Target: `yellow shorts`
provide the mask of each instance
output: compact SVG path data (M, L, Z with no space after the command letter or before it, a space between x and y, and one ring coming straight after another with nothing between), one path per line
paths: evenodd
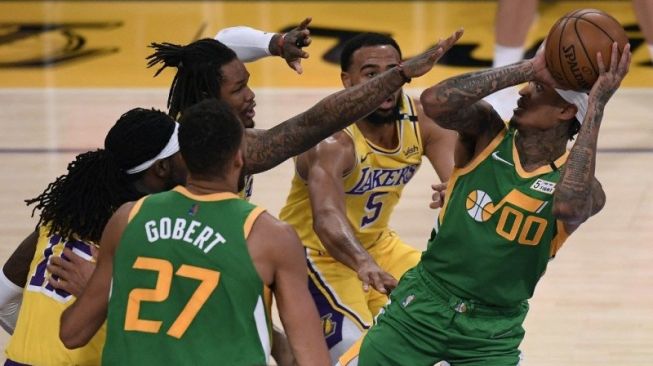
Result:
M363 291L361 282L354 271L331 257L328 253L307 248L306 253L309 272L309 288L319 311L327 344L331 348L347 336L346 320L353 322L358 329L350 335L356 339L360 336L360 332L370 327L374 318L382 307L388 300L387 296L372 289L368 292ZM405 272L416 265L419 261L421 252L403 242L396 233L390 232L374 244L368 251L380 267L392 275L398 280Z

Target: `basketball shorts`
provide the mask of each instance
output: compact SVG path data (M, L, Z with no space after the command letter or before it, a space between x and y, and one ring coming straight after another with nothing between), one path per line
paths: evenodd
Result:
M390 302L377 317L375 325L370 329L363 340L357 360L359 366L374 365L399 365L430 366L441 361L447 361L452 366L465 365L501 366L518 365L522 356L518 348L524 336L523 322L528 311L528 303L525 301L514 307L494 307L459 298L449 292L418 265L404 275L398 287L392 292Z
M366 293L362 287L362 283L355 272L329 255L325 252L307 248L306 253L309 272L309 288L318 309L321 319L325 338L333 359L337 359L343 353L360 337L364 330L370 328L374 317L388 300L387 296L371 289ZM401 241L396 233L391 232L367 250L380 267L398 279L409 269L415 266L419 261L421 252Z

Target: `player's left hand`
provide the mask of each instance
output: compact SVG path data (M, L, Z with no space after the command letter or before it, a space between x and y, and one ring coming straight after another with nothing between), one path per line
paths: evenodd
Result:
M447 185L446 181L445 183L433 184L431 186L432 190L434 191L432 195L432 200L429 206L431 209L435 209L443 207L444 202Z
M599 76L592 88L589 95L589 100L596 100L604 104L611 98L619 87L626 74L628 73L632 55L630 51L630 44L626 44L619 59L618 43L614 42L612 46L610 65L606 70L602 56L600 52L597 53L597 61L599 72Z
M437 61L460 39L464 32L465 31L461 28L444 40L439 40L437 44L426 51L403 62L403 70L405 75L409 78L413 78L421 76L429 72Z
M48 281L54 288L63 290L77 297L81 295L93 272L97 264L86 260L76 254L68 248L64 248L63 254L66 258L52 256L47 268L51 275ZM97 259L97 249L91 245L92 256Z
M278 50L280 56L285 59L288 65L299 74L303 74L303 69L301 63L301 59L305 59L309 57L309 54L301 48L311 45L310 32L308 26L312 20L312 17L307 17L295 28L284 34L280 35L283 39L277 44L282 46Z

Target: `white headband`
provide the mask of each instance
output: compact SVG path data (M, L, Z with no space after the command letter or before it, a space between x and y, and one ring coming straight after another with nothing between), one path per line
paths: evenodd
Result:
M158 155L153 158L138 165L126 171L127 174L133 174L141 172L149 168L158 160L164 159L171 156L179 151L178 132L179 124L175 121L175 127L173 132L167 144Z
M564 90L555 88L556 92L567 102L573 104L577 107L577 112L575 116L582 125L584 119L587 112L588 100L588 96L586 93L569 90Z

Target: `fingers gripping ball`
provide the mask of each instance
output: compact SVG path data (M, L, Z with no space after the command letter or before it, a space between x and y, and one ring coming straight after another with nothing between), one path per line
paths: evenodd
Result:
M600 10L592 9L582 9L573 11L565 15L554 24L547 37L545 48L545 56L547 67L557 82L566 87L578 91L589 91L598 77L599 71L597 61L597 52L601 52L604 65L608 68L610 63L611 51L613 42L617 41L620 54L629 40L622 26L615 18Z

